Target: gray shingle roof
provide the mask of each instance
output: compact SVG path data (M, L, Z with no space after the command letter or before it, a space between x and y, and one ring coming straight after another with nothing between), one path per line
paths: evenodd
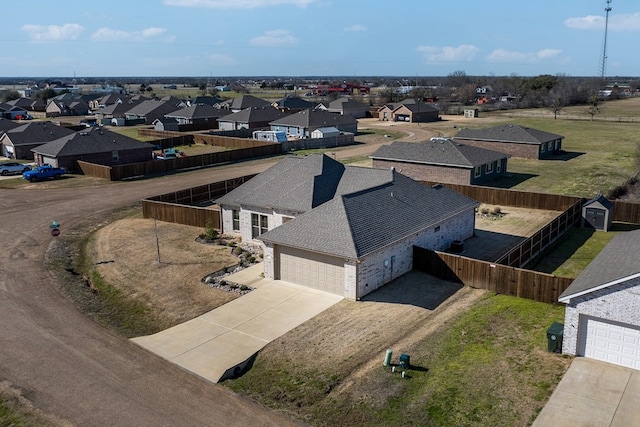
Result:
M268 207L299 212L305 212L316 207L329 200L333 197L345 169L344 165L326 156L319 154L315 154L305 157L289 156L241 186L218 199L217 203L223 205Z
M353 180L354 184L340 184L339 190L356 189L356 191L339 194L331 200L262 235L260 239L268 243L279 244L331 255L349 258L360 258L422 230L439 224L451 217L474 208L479 203L467 197L441 186L435 187L424 186L395 171L366 168L347 167L342 181Z
M223 122L248 123L267 123L281 118L288 115L270 105L265 107L250 107L237 112L225 115L217 119L218 121Z
M165 114L165 117L174 118L202 119L209 118L218 118L228 114L228 110L217 108L207 104L195 104L190 106L178 109L175 111Z
M338 125L345 124L357 124L357 120L349 115L342 115L319 110L314 110L306 109L294 114L288 115L277 120L271 121L271 125L287 126L314 129L319 127L334 126L339 128Z
M628 277L640 274L640 229L618 234L594 259L559 297L560 302L568 302L572 298L606 287L613 282L623 280Z
M270 102L260 98L250 95L243 95L224 102L224 107L234 110L239 110L254 107L262 107L271 106Z
M36 147L31 151L44 155L54 157L60 157L81 155L138 149L147 149L151 152L154 147L152 144L145 143L123 135L104 129L94 127L80 132L76 132L71 135L66 136Z
M396 141L389 145L384 145L378 148L370 157L374 159L379 159L415 163L461 167L469 169L509 157L508 155L494 151L472 146L468 146L445 138L440 138L429 141L415 143L409 142Z
M75 131L65 127L58 126L50 122L39 122L35 121L6 131L7 136L11 141L14 146L23 145L30 145L40 143L45 143L75 133Z
M462 129L453 139L465 139L483 141L491 141L532 144L540 144L559 139L564 138L563 136L539 130L517 125L502 125L493 127L480 129Z
M289 96L291 97L286 97L279 100L274 103L278 108L289 109L307 109L314 108L315 104L296 96Z

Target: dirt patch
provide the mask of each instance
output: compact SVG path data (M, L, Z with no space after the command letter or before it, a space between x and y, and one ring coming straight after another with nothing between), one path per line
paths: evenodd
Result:
M156 312L161 313L163 318L171 325L180 323L193 318L234 299L239 295L208 287L202 283L201 279L211 273L238 263L238 258L232 254L232 247L196 243L197 236L203 232L200 228L161 222L157 222L157 245L156 241L156 227L153 220L135 218L116 221L97 231L89 243L87 250L89 257L94 261L96 269L105 281L140 301L144 301Z
M481 204L476 215L476 229L498 233L524 237L529 237L539 230L558 216L562 212L558 211L549 211L526 208L507 207L485 204Z

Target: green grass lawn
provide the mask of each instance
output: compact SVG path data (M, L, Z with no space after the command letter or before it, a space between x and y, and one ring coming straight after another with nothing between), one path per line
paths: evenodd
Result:
M366 377L352 377L342 364L331 370L295 364L296 354L289 354L280 361L261 362L259 357L252 370L240 379L225 383L237 392L251 396L267 406L294 412L311 425L330 426L526 426L533 421L567 368L570 359L547 351L546 330L553 322L564 320L564 307L500 295L488 294L480 302L448 324L412 347L410 371L405 379L381 365L368 371ZM379 394L331 393L342 385L353 381L370 383L376 386L363 389L379 390ZM294 401L287 400L287 395L296 395ZM416 329L421 325L405 325Z

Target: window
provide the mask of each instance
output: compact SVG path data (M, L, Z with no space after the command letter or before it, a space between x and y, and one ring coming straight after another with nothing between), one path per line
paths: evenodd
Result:
M434 232L435 233L436 233L440 232L441 228L441 226L439 225L435 227Z
M496 164L496 173L501 173L502 169L502 161L500 160L498 160Z
M548 151L552 151L553 149L553 147L554 141L549 141L548 144L547 149L548 147Z
M251 219L252 217L252 238L255 238L268 231L268 218L266 215L252 214Z
M541 153L544 153L546 150L546 144L544 143L542 144L541 145Z
M118 151L112 151L112 161L114 162L118 162L119 160L119 155Z
M481 176L481 167L475 167L474 172L474 176L477 178Z
M493 164L494 166L493 162L491 163L486 164L486 173L488 174L493 172Z
M240 231L240 211L238 210L232 210L232 230L235 231Z

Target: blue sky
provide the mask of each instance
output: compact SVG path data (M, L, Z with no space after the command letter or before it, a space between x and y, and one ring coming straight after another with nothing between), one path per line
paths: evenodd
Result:
M402 0L397 2L370 0L115 0L100 2L85 0L30 0L26 2L3 0L0 8L3 24L0 28L0 76L59 77L168 76L443 76L461 70L470 75L516 75L562 74L573 76L599 76L604 32L605 0L483 0ZM609 22L607 76L640 76L640 56L636 46L640 39L640 1L612 0Z

